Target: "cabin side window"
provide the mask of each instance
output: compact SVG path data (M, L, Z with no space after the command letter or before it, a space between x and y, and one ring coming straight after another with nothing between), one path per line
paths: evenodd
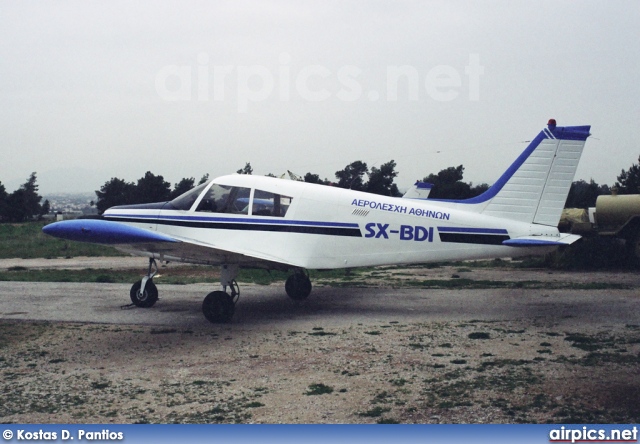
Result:
M260 216L281 217L285 216L292 201L291 197L260 190L256 189L254 195L252 207L252 215Z
M217 184L214 183L201 200L196 209L199 212L227 213L238 214L248 214L250 193L252 189L241 187L235 187Z

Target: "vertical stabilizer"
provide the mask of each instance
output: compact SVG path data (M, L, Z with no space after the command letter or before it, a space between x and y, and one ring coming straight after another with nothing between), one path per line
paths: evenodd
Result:
M466 204L477 204L469 210L492 216L529 223L533 223L551 226L557 226L573 180L591 126L557 127L553 118L547 128L543 129L524 151L492 187L480 196L460 202Z

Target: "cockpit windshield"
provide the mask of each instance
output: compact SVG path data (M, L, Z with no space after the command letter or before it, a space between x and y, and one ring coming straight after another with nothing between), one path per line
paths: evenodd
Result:
M277 217L284 217L292 201L291 197L257 189L255 190L252 197L251 188L230 186L213 183L205 193L204 190L210 185L203 184L181 195L170 202L171 206L177 210L190 211L196 202L199 202L194 211L201 212L241 214L247 215ZM204 196L198 201L198 197L204 192Z
M208 184L204 183L184 193L171 201L170 203L175 209L188 211L191 208L197 199Z

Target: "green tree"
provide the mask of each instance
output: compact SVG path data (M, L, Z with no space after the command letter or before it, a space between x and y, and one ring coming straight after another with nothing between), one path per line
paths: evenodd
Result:
M204 175L203 175L198 183L198 185L200 185L206 183L209 179L209 175L208 173Z
M396 164L394 160L393 160L381 165L380 168L372 167L369 175L369 179L365 186L364 191L371 193L382 195L395 197L400 196L397 185L393 182L399 173L395 171Z
M244 167L238 170L237 171L238 174L242 174L251 175L253 171L253 170L250 163L248 162L247 162Z
M101 214L109 208L114 206L131 204L135 202L135 198L136 184L126 181L115 177L104 183L100 190L95 191L97 198L95 205L99 213Z
M7 206L7 198L8 196L5 188L3 184L0 182L0 220L4 220Z
M440 171L436 174L431 174L425 177L423 181L434 185L428 198L437 199L465 199L471 196L471 189L470 185L462 181L464 169L463 164L456 167L449 167Z
M328 185L331 183L325 178L326 179L321 179L319 175L308 172L308 173L305 174L303 178L304 182L311 183L326 185Z
M456 167L449 167L440 171L436 174L431 174L424 178L423 181L434 185L428 198L437 199L446 199L459 200L471 198L481 194L489 189L489 185L484 183L475 186L471 183L463 182L464 166L460 165Z
M569 192L565 206L565 208L585 208L594 207L598 196L602 194L609 194L610 192L608 185L599 186L592 178L589 183L583 180L579 180L572 183Z
M359 161L354 161L342 170L336 172L335 175L338 180L337 186L343 188L361 191L365 189L365 184L363 180L364 175L369 171L366 163Z
M22 222L36 217L40 217L42 213L42 207L40 203L42 197L37 194L38 188L36 174L34 171L24 184L18 189L6 197L3 219L15 222Z
M176 183L173 190L172 190L169 199L173 199L194 188L195 178L191 177L192 178L183 178L180 182Z
M620 194L640 194L640 164L632 164L628 171L622 170L620 175L617 177L617 181L614 185L617 187ZM640 156L639 161L640 163Z
M44 201L41 208L41 212L40 216L46 215L47 214L51 211L50 204L49 200L48 199Z
M171 187L170 183L164 180L163 176L159 175L155 175L148 170L143 177L138 180L134 195L135 197L135 203L148 203L169 201L171 192Z

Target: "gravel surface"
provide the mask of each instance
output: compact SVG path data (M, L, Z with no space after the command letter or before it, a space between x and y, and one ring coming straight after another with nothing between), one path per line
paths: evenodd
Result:
M157 422L162 423L345 423L400 422L416 423L613 422L637 423L640 418L640 334L638 280L636 273L564 273L495 269L464 269L446 267L430 270L386 270L410 278L417 273L430 279L451 279L454 273L464 278L515 282L584 283L601 282L600 289L493 288L468 290L395 289L384 285L384 276L372 275L370 288L317 286L308 300L300 302L288 300L281 285L242 285L242 296L232 324L212 325L203 320L199 305L211 285L158 285L162 299L151 309L120 309L128 300L129 285L98 284L0 282L0 422L115 423ZM607 288L607 283L627 285L627 289Z

